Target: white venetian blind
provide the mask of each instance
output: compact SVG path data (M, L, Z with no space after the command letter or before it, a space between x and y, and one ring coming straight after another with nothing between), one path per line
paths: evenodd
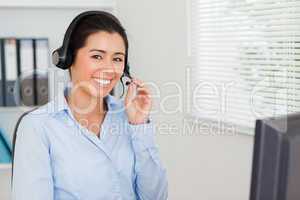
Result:
M253 133L256 118L260 118L285 114L300 111L300 0L190 0L191 22L191 55L192 65L190 72L192 87L192 114L197 117L237 126L239 132Z

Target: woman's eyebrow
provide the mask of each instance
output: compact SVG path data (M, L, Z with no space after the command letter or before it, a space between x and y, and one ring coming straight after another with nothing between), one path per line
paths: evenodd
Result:
M88 51L90 52L97 51L97 52L106 53L106 51L104 50L96 49L92 49ZM121 52L116 52L113 54L118 55L116 54L123 55L125 56L125 53Z

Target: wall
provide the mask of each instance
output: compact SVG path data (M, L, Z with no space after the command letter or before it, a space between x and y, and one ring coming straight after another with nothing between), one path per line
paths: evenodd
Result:
M242 135L219 135L216 133L207 134L195 131L188 135L184 135L184 112L177 112L173 114L166 114L160 109L159 113L154 115L154 118L160 131L157 138L160 148L162 158L168 170L170 200L177 200L187 199L192 200L244 200L248 199L249 193L251 169L253 137ZM133 73L138 77L147 82L153 82L159 85L161 98L155 100L154 107L157 108L158 100L162 101L168 94L178 94L178 89L166 85L167 82L175 82L181 87L184 94L183 104L186 105L186 73L185 68L186 64L187 46L187 23L186 2L183 0L166 0L162 1L158 0L147 1L135 0L127 1L117 0L117 13L127 30L130 38L130 61ZM164 107L175 110L178 101L166 100ZM171 126L171 130L166 130L165 125ZM156 90L152 90L157 94Z

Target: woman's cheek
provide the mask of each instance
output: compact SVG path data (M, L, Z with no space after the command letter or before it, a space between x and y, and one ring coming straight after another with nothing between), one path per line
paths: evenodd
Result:
M113 78L112 85L111 83L110 89L114 88L117 84L116 77L114 80Z

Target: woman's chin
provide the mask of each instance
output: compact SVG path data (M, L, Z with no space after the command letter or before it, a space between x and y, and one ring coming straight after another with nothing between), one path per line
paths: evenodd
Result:
M105 89L103 88L99 89L99 88L95 91L97 92L94 92L90 95L96 98L103 98L108 95L109 95L109 94L111 90L112 89L106 88Z

